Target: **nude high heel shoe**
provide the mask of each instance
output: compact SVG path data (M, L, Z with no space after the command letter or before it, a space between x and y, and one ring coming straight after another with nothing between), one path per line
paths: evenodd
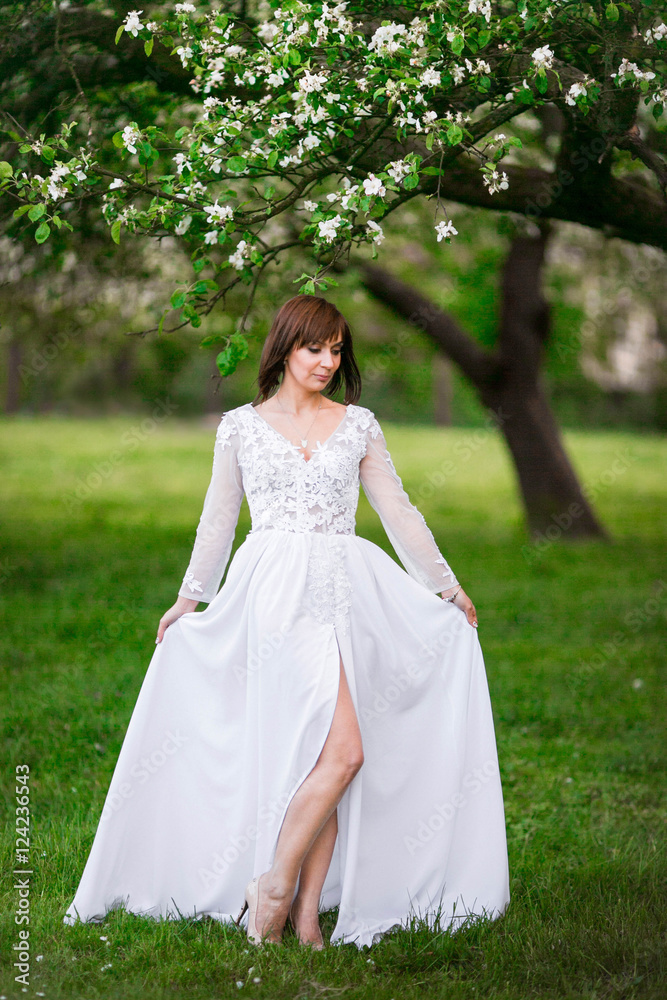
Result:
M267 941L258 933L256 925L256 918L258 906L259 892L259 881L262 876L256 876L246 885L244 903L235 922L239 926L240 921L247 908L249 910L248 917L247 937L249 941L256 945L261 946L267 943L276 944L280 944L280 941Z
M243 905L235 921L236 924L240 926L240 922L246 910L249 909L247 933L248 940L257 945L262 945L262 939L257 932L256 925L256 915L258 903L258 887L259 877L254 877L248 884L245 889Z

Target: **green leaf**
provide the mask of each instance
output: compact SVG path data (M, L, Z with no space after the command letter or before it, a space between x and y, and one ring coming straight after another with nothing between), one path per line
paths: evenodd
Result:
M613 22L618 21L619 17L619 11L617 5L614 3L609 3L605 9L605 16L608 21Z
M118 148L123 148L124 145L122 137L122 131L118 131L113 134L112 139L112 144Z
M430 132L427 137L426 141L426 145L427 149L431 150L433 146L434 138L434 133Z
M315 294L315 285L313 279L307 281L303 287L305 294Z
M217 333L219 334L212 334L207 336L200 342L199 346L203 348L211 346L215 344L223 341L227 339L225 335Z
M267 160L267 165L268 169L273 169L277 162L279 154L277 150L273 149L269 156Z
M46 210L45 204L36 204L31 207L28 214L31 221L36 221L45 214Z
M115 37L115 44L117 45L121 37L121 36L125 29L125 25L121 24L117 30Z
M548 86L548 82L545 71L541 68L538 72L536 76L536 86L538 91L542 94L546 93Z
M13 169L10 163L6 161L0 161L0 179L8 178L13 176Z
M113 240L116 244L120 243L121 219L116 219L113 223L111 227L111 236Z
M217 291L217 286L215 282L210 282L207 280L199 280L194 286L192 290L193 293L199 295L204 294L211 289L211 285L213 285L213 289Z
M300 52L294 48L290 48L289 53L289 62L293 65L300 65L302 61Z
M186 293L183 291L177 291L172 294L171 299L171 304L174 309L180 309L185 304L186 298Z
M247 162L245 158L241 156L233 156L227 161L226 166L228 170L239 173L245 170L247 165Z
M42 222L36 231L35 235L35 239L38 244L40 244L46 241L50 234L50 228L47 222Z
M492 35L491 31L484 29L479 32L478 38L478 42L480 49L487 45L490 40Z
M42 158L48 163L52 163L55 158L55 152L53 148L47 145L42 146L41 154Z
M152 36L149 40L145 41L144 46L144 50L147 57L151 55L153 50L154 40Z
M185 126L179 128L175 133L175 138L180 141L189 131L189 127Z
M454 36L451 42L451 47L452 51L455 55L459 55L462 53L464 46L464 39L462 35L458 34Z
M31 206L28 204L24 204L15 210L13 214L13 218L18 218L25 214L26 212L30 210Z
M403 185L405 189L410 190L415 188L418 186L419 180L418 175L414 173L409 173L411 174L406 175L403 181Z
M446 135L448 142L452 145L456 145L461 141L463 137L463 133L460 127L456 125L451 125L447 130Z
M663 112L663 104L655 103L652 109L652 113L656 121L662 116Z

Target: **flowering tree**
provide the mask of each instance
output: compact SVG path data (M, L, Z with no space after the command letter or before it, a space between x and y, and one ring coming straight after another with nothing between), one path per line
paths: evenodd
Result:
M0 42L0 86L14 101L0 173L0 196L13 201L9 231L43 244L75 227L78 206L98 205L115 243L132 235L177 236L190 251L193 277L175 290L156 327L159 332L200 323L232 290L247 287L247 310L233 334L203 340L216 345L219 372L228 376L246 355L245 323L259 282L267 266L298 246L309 250L313 268L298 279L299 292L326 290L354 247L368 246L374 260L384 239L383 220L412 198L427 196L436 202L430 239L449 243L458 235L446 207L449 200L537 219L537 231L515 239L503 278L504 301L496 353L486 352L437 309L357 253L354 258L370 291L407 318L414 317L471 379L484 403L498 414L515 463L530 523L538 532L570 518L570 537L602 533L561 444L538 374L549 314L538 284L550 219L572 220L629 240L667 248L665 128L667 30L653 3L582 3L541 0L436 0L398 5L363 3L246 2L153 4L134 10L117 0L68 0L58 5L15 0L17 29L25 25L31 6L53 10L40 44L58 55L53 77L42 72L33 88L25 87L25 65L16 54L3 62ZM94 94L102 62L115 84L153 78L158 96L142 91L123 121L108 94ZM51 102L69 88L77 107L77 121L34 129L45 93ZM555 146L525 138L525 112L557 112L561 125ZM109 41L107 4L120 16ZM171 309L180 312L176 327L164 326Z
M384 5L271 2L254 5L224 3L217 9L185 3L130 11L118 28L115 43L142 42L148 58L156 45L164 47L189 76L188 124L172 127L185 111L181 105L157 124L129 121L113 135L113 145L95 135L94 119L72 62L71 68L85 111L82 122L66 123L56 134L23 136L9 129L8 137L20 143L13 161L0 164L3 189L19 202L13 215L32 225L37 243L73 225L63 211L78 199L98 198L115 243L128 234L177 235L190 247L194 278L174 293L156 328L161 332L170 307L180 311L180 325L196 325L238 283L248 284L248 304L266 266L297 244L312 247L314 270L301 276L298 291L311 293L335 283L328 272L355 245L369 244L374 258L384 238L382 220L406 201L426 193L436 198L432 239L449 243L457 234L444 202L477 171L478 202L507 208L522 139L500 130L526 109L550 102L567 111L576 128L603 143L588 158L589 178L609 168L614 150L631 150L665 191L667 172L663 159L643 140L637 121L646 107L658 122L667 99L664 55L667 48L667 28L655 18L651 4L467 0ZM218 356L220 373L230 374L247 351L242 322ZM634 190L645 209L655 208L660 196L644 179ZM297 235L285 239L278 218L287 212L297 222ZM589 210L593 224L605 225L604 211ZM562 218L565 199L559 198L551 213ZM623 229L627 205L616 224Z

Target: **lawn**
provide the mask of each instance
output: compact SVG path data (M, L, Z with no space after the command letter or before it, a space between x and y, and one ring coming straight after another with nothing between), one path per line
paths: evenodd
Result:
M495 430L415 429L383 422L392 456L412 500L421 509L442 550L477 606L495 720L507 815L512 901L503 919L449 936L416 925L359 952L353 944L306 954L292 937L266 955L248 945L243 932L208 921L153 922L117 912L101 926L62 924L85 863L129 717L153 650L157 621L174 600L187 564L210 472L214 430L162 415L89 421L55 418L6 418L2 427L1 679L4 831L0 926L0 996L63 998L298 998L398 1000L413 998L588 999L663 998L667 992L667 914L665 701L667 442L659 437L616 433L568 433L565 442L612 541L572 545L563 529L536 545L528 541L509 459ZM16 924L14 773L21 764L30 765L30 924ZM356 531L392 552L378 519L361 494ZM27 991L14 981L15 946L22 928L29 927L30 973ZM244 499L235 548L250 528ZM325 937L335 924L334 912L321 917Z

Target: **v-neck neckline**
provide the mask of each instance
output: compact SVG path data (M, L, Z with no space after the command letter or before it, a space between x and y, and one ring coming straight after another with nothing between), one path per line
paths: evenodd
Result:
M315 455L318 448L313 449L310 459L306 459L301 450L298 446L269 423L257 410L250 401L247 405L255 415L277 435L294 448L299 456L306 464L310 464ZM334 430L323 442L317 439L317 443L320 449L324 447L338 432L347 418L349 411L350 404L346 404L346 412L337 426Z

